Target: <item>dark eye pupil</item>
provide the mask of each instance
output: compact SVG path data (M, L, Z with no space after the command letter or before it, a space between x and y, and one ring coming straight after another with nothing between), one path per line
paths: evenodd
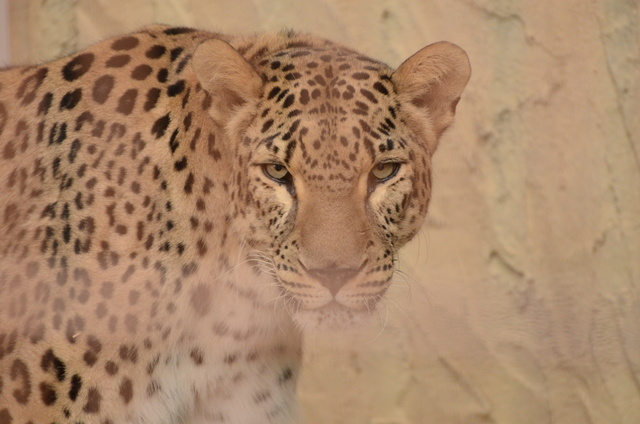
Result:
M285 168L281 165L274 165L274 170L278 172L279 172Z

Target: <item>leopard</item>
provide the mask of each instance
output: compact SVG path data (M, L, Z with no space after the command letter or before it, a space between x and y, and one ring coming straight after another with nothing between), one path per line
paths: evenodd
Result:
M432 193L432 158L443 132L452 124L457 104L472 72L467 54L457 45L442 41L424 47L394 68L338 43L293 29L234 36L186 27L155 25L107 39L68 56L40 64L9 67L0 71L0 424L49 423L298 423L302 412L295 399L305 335L357 327L370 319L392 283L399 251L422 227Z

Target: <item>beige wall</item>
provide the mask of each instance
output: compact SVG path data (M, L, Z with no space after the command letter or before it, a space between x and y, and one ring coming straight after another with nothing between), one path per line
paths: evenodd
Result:
M374 329L352 342L322 335L310 338L300 392L308 424L387 424L462 423L529 424L640 423L640 12L637 0L321 0L307 1L212 0L152 1L103 0L11 1L12 54L16 64L62 55L96 40L153 22L183 24L229 32L255 31L286 26L307 30L349 44L394 66L425 44L442 39L457 43L468 51L475 73L459 107L455 127L447 133L435 158L435 191L430 215L422 233L405 252L401 262L403 271L389 301L387 328L380 334Z
M7 0L0 0L0 67L8 65L9 61L9 45L8 41L9 33L9 27L8 23L9 19L8 14L8 5Z

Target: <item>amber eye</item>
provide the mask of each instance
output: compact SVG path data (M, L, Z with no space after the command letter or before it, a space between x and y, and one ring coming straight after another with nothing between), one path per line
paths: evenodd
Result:
M285 166L280 164L266 164L262 166L265 174L269 177L279 182L283 182L288 178L289 172Z
M396 174L400 166L400 163L390 162L383 162L378 164L372 169L371 173L379 182L388 180Z

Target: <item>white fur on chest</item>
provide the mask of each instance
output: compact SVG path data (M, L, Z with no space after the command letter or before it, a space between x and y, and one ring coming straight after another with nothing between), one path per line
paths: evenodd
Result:
M220 278L214 285L210 310L198 320L188 313L179 315L181 334L161 357L154 371L152 383L163 388L152 400L139 402L137 417L127 417L132 422L173 423L177 422L202 423L222 422L235 424L270 423L297 423L298 410L295 397L295 391L301 356L301 335L282 306L275 302L274 294L267 287L268 281L251 274L248 269L239 268L229 278ZM192 303L192 299L184 299L186 303Z

